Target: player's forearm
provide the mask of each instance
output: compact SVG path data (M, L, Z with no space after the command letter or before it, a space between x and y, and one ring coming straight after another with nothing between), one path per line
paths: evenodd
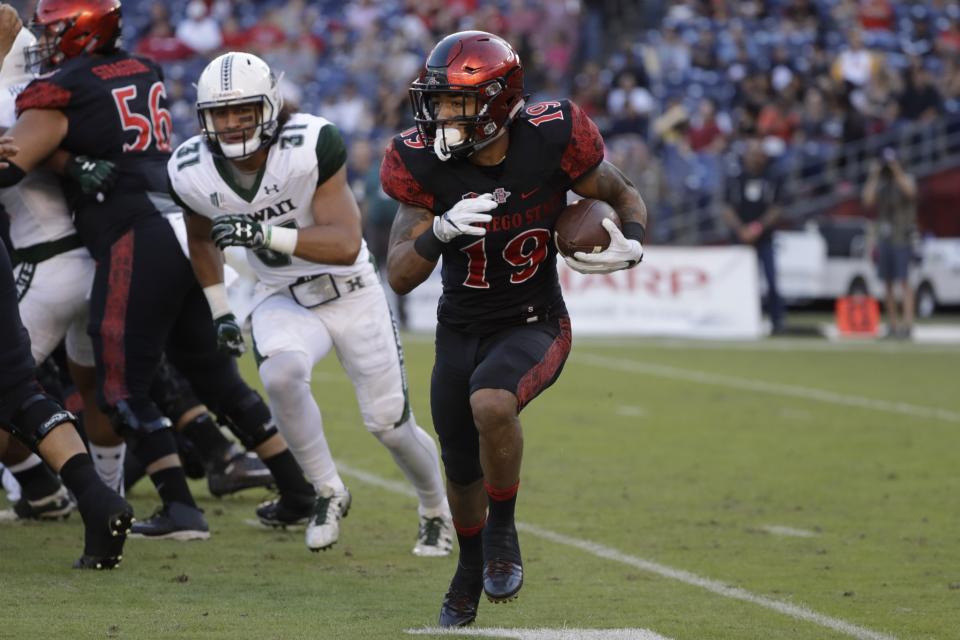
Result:
M188 246L192 268L199 284L204 288L224 282L223 258L221 253L213 242L193 237L188 235Z
M414 247L414 241L406 241L391 247L388 253L386 269L389 283L392 289L398 294L407 294L427 279L435 268L437 261L430 261L418 254Z
M354 228L351 224L349 228L332 225L317 225L298 230L295 249L292 255L305 260L322 264L339 265L352 265L358 257L362 244L359 228Z

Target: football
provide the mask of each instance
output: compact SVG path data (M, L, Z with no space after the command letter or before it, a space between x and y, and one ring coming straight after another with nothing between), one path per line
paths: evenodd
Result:
M613 220L617 227L621 226L620 220L613 208L604 201L592 199L581 199L567 206L560 214L555 227L554 236L558 251L564 256L573 257L574 252L596 253L604 250L609 246L610 236L601 223L605 217Z

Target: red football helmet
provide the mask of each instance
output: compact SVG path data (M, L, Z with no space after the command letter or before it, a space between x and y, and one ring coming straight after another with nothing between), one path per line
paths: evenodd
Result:
M35 69L45 65L56 66L66 60L86 53L111 50L117 47L121 32L121 0L39 0L30 26L39 40L37 44L27 48L26 52L28 65Z
M425 67L409 91L416 123L422 138L428 148L433 146L438 127L467 123L465 139L451 148L453 157L463 158L492 141L512 120L524 105L523 74L520 58L511 45L498 36L483 31L463 31L447 36L436 45L427 58ZM439 94L463 93L466 98L473 98L474 114L468 114L469 99L464 99L464 113L459 117L439 119L436 99Z

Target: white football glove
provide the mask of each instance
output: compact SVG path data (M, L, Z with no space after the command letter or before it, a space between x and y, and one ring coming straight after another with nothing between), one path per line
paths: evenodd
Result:
M433 221L433 232L440 241L446 243L461 235L483 236L486 232L486 228L474 224L489 222L492 218L491 214L482 213L494 209L499 205L493 199L493 195L488 193L474 198L463 199L441 216L435 217Z
M627 239L613 221L609 219L604 219L601 224L607 231L611 239L608 248L598 253L575 252L573 257L564 256L565 261L572 269L585 274L601 274L629 268L642 261L643 253L643 248L640 242L634 239Z

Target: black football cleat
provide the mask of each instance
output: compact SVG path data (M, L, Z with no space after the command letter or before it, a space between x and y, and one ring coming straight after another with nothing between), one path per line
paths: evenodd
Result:
M85 527L85 536L84 553L73 565L77 569L107 570L114 568L121 563L124 544L134 522L133 509L126 500L105 486L102 492L96 492L98 496L85 495L79 506Z
M131 537L151 539L171 539L180 541L203 540L210 538L209 527L202 511L198 508L179 502L170 502L159 509L147 519L134 524L131 531Z
M505 527L492 527L489 520L483 534L484 553L483 576L483 589L489 601L496 603L508 602L516 598L523 584L523 570L518 538L515 526L511 523Z
M484 562L483 579L483 590L489 601L496 603L509 602L517 597L523 583L523 570L521 562L497 558Z
M248 489L257 487L270 488L274 486L274 480L269 470L255 454L245 452L238 445L232 444L229 449L215 456L215 461L206 465L206 476L210 493L215 497L220 497Z
M256 515L262 525L276 528L301 527L306 525L313 514L313 509L316 495L285 495L261 503L256 510Z
M473 623L476 618L482 589L482 585L478 582L475 586L456 585L452 583L444 597L439 616L438 625L443 628L456 627L464 627Z

